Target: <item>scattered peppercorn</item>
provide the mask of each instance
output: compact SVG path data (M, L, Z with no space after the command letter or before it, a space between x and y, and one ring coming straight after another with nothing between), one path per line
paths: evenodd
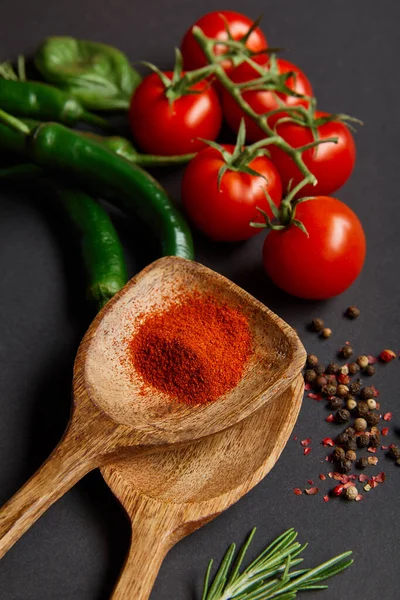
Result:
M337 436L336 441L339 444L346 444L349 439L349 437L347 433L346 432L342 432Z
M349 398L348 398L346 402L346 406L347 410L352 411L357 408L357 403L353 397Z
M375 396L375 392L374 388L368 386L363 388L362 388L360 392L360 395L363 400L369 400L367 399L372 398Z
M343 365L343 366L339 368L339 373L342 375L347 375L349 374L349 370L348 365Z
M323 365L319 364L317 364L314 368L314 369L317 374L318 375L322 375L325 371L325 367Z
M336 375L332 374L328 374L326 375L328 383L331 383L337 386L338 383L337 382Z
M352 461L350 462L355 462L357 458L356 454L354 450L348 450L345 455L345 457L346 459Z
M315 383L316 387L321 388L327 385L328 383L328 381L326 377L322 375L319 375L315 381Z
M372 410L376 409L376 402L373 398L369 398L367 401L367 405L370 410Z
M340 462L340 470L344 473L348 473L351 471L352 467L352 462L349 460L346 459Z
M368 376L373 376L375 373L375 367L371 364L370 364L364 369L363 373Z
M348 386L343 384L339 384L337 387L337 395L343 397L345 397L349 392L349 388Z
M350 375L355 375L360 369L359 365L357 363L353 362L348 365L348 370Z
M311 330L318 333L319 332L321 332L324 327L324 321L320 318L314 318L311 323L310 326Z
M327 384L321 388L321 391L324 395L329 396L333 396L336 394L337 390L337 386L331 384Z
M306 363L308 367L313 368L317 366L319 361L318 357L314 354L310 354L307 356L307 360Z
M358 459L356 463L356 467L359 469L363 469L367 468L368 464L368 458L366 457L362 457Z
M366 414L365 419L368 425L376 425L379 423L380 419L380 415L376 412L371 411Z
M400 457L400 448L397 446L394 445L390 447L388 452L388 456L392 458L399 459Z
M351 450L355 450L357 449L357 445L356 438L354 437L350 437L346 443L344 445L345 450L347 451Z
M324 339L328 339L332 334L332 330L329 328L325 328L321 330L321 335Z
M361 369L363 369L367 367L369 363L369 360L367 356L363 355L362 355L358 357L356 361L358 365Z
M339 365L336 363L329 363L326 368L326 373L331 374L335 374L339 369Z
M333 488L332 493L336 496L341 496L344 490L344 486L342 485L338 485Z
M357 413L359 417L364 417L368 414L369 410L369 408L367 402L363 401L360 401L358 404L357 409Z
M357 319L360 314L360 309L357 307L353 305L351 305L346 309L345 313L344 313L347 318L352 319Z
M357 445L359 448L363 448L368 447L370 439L370 437L368 434L364 433L361 434L361 435L356 438Z
M346 498L349 500L355 500L355 499L358 495L358 491L356 487L355 486L351 486L349 487L348 487L345 493Z
M389 362L395 359L396 357L396 353L392 350L388 349L384 349L380 354L379 358L384 362Z
M334 410L336 410L342 408L344 403L343 399L335 396L334 396L329 399L329 407Z
M356 432L362 432L366 430L368 425L367 421L363 418L357 418L354 422L354 428Z
M350 417L350 412L346 409L339 409L336 413L335 417L337 422L342 423L349 421Z
M338 447L335 447L332 453L332 458L334 462L340 462L343 460L345 460L345 451L343 448L336 446Z
M373 448L377 448L379 446L380 442L380 434L376 434L376 433L369 436L369 446Z
M360 393L361 389L361 383L359 379L357 379L357 380L351 383L349 387L349 390L352 395L357 395Z
M344 345L339 352L340 357L347 359L348 358L353 354L353 349L348 345Z
M350 439L350 437L354 437L356 432L354 428L349 426L349 427L346 428L345 432L348 436Z
M311 384L315 382L317 378L317 375L314 369L307 369L305 373L304 378L305 382Z

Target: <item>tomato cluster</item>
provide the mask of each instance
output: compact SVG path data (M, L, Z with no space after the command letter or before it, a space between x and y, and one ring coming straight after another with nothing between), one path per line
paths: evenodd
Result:
M264 243L264 266L271 279L284 290L299 297L319 299L331 297L344 291L360 273L365 259L366 243L362 226L352 210L337 199L327 196L341 187L351 175L356 160L356 150L352 133L342 117L317 110L310 81L299 67L268 52L268 43L261 29L248 17L232 11L220 11L203 15L184 35L181 46L183 69L179 57L174 72L154 73L145 78L133 96L130 111L131 129L138 144L148 153L166 155L197 153L187 167L182 180L182 201L189 218L204 233L215 240L238 241L247 239L258 233L263 222L271 228ZM223 120L239 135L236 146L216 143ZM195 35L195 25L213 42L213 61L205 52ZM213 79L209 63L222 67L229 80L229 86ZM301 157L302 165L294 159L294 155Z

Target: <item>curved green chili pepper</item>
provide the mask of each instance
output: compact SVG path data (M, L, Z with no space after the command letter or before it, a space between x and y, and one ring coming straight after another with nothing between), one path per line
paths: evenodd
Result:
M3 110L22 117L30 117L42 120L60 121L65 124L74 125L80 121L82 121L105 128L110 128L109 123L104 119L85 110L81 104L74 97L67 93L49 85L43 83L32 81L18 81L0 78L0 106Z
M109 45L88 41L78 40L71 37L48 37L37 50L34 59L35 65L45 80L67 91L80 101L82 105L91 110L117 110L129 108L131 96L141 81L141 77L137 71L133 69L128 58L119 50Z
M190 154L171 156L163 156L140 154L127 139L117 136L102 136L88 132L79 132L82 136L94 139L102 143L110 150L129 161L144 167L156 167L184 165L194 158L196 154ZM26 143L24 137L19 133L0 123L0 147L2 143L10 149L19 154L26 152ZM31 129L40 125L40 121L36 121L31 119L23 119L23 122Z
M44 170L32 164L24 164L0 169L0 181L25 181L32 179L55 190L67 215L79 234L81 247L88 278L88 294L90 299L94 301L98 309L102 308L114 294L118 292L127 282L127 270L122 246L117 233L108 214L102 206L87 194L64 185L50 185L54 182L46 180Z
M181 256L189 259L193 259L193 243L189 227L180 212L172 203L163 187L152 177L136 165L129 162L106 148L96 140L88 138L59 124L51 123L42 124L32 131L26 124L12 117L0 109L0 121L9 126L26 138L26 157L37 165L69 176L74 175L84 190L91 194L107 198L123 210L137 214L150 226L162 242L163 254ZM6 143L3 139L3 147L7 148Z

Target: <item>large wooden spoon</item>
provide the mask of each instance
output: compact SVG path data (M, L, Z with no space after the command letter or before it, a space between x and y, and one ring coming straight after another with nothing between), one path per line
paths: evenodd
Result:
M102 473L109 486L124 507L131 521L132 531L130 550L125 565L113 594L113 600L147 600L163 560L169 549L181 539L214 518L254 487L273 467L284 447L296 421L300 409L304 386L301 374L282 395L244 420L232 427L205 439L188 444L184 447L172 447L154 454L133 459L126 459L102 468Z
M0 558L50 505L68 490L89 471L126 454L150 453L158 447L195 440L231 426L245 418L287 388L300 371L305 360L305 351L295 332L284 322L246 292L220 275L195 262L173 257L166 257L155 262L130 281L120 293L110 301L94 320L80 345L74 367L74 399L70 423L62 440L45 463L0 511ZM151 392L143 394L141 382L127 357L127 344L140 323L140 316L156 309L165 308L181 294L191 290L214 294L228 305L241 308L248 318L253 338L254 351L238 386L213 403L191 407L175 402L165 394Z

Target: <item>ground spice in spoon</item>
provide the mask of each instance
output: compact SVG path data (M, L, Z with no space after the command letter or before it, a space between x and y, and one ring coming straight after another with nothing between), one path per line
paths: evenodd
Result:
M192 405L214 401L237 385L241 379L246 363L252 353L252 341L248 320L239 310L220 303L213 296L196 293L184 294L165 311L160 310L149 314L129 343L130 356L136 371L147 385L166 393L176 400Z

